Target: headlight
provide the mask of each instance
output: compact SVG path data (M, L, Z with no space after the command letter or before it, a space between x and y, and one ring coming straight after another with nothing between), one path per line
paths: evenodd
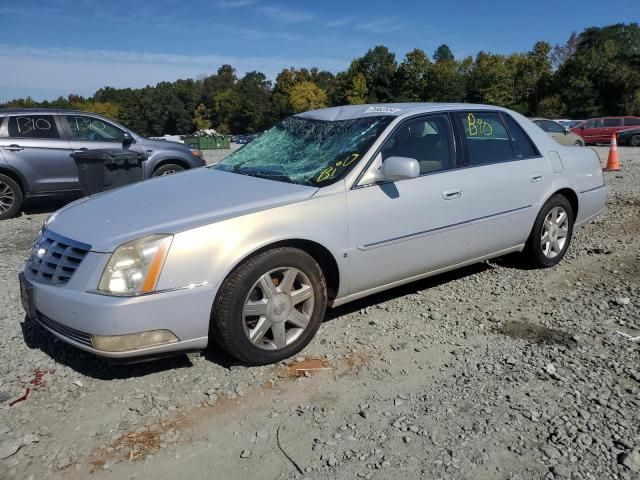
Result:
M126 243L115 250L110 259L103 273L98 286L99 291L122 296L132 296L144 293L149 293L154 291L173 238L173 235L153 235Z

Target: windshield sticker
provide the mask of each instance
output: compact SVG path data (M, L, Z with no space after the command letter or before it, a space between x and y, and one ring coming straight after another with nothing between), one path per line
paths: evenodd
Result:
M481 118L477 118L470 112L467 117L467 123L469 136L493 136L493 129L490 123L486 122Z
M380 106L373 106L368 108L363 112L366 113L395 113L400 111L403 109L390 107Z

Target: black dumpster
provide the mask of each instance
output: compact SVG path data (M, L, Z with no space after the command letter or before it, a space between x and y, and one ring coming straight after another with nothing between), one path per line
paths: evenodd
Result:
M76 164L80 181L85 195L90 195L143 180L142 163L147 157L143 154L134 151L118 149L97 149L77 152L70 154Z

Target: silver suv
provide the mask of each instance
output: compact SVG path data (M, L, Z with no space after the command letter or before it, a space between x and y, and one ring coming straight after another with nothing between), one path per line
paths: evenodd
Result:
M41 109L0 109L0 220L11 217L20 211L23 200L29 197L69 194L76 195L82 192L75 163L70 154L79 151L106 148L123 148L146 154L149 158L143 164L143 178L174 173L182 170L200 167L205 164L200 151L179 143L147 139L112 121L98 115L81 111Z

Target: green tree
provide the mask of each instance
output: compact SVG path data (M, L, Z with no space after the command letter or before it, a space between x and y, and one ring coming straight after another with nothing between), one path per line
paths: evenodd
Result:
M415 49L406 54L405 58L398 68L395 81L396 91L395 96L397 101L421 101L428 99L428 93L427 91L430 73L432 66L431 62L423 50Z
M314 82L308 81L304 81L293 86L289 92L289 99L294 112L295 113L327 107L327 95L325 91L319 87Z
M367 84L365 76L361 73L356 73L351 79L349 88L347 89L345 99L348 104L363 104L367 102L367 98L368 91Z
M204 130L212 128L211 127L210 113L204 104L200 103L196 108L194 112L193 123L197 131Z
M364 56L356 59L352 62L348 72L352 80L358 74L362 74L366 80L367 92L367 102L371 103L386 102L391 101L394 96L394 91L393 84L397 66L394 53L390 52L385 46L377 46L368 51Z
M441 62L445 62L454 60L454 56L449 46L445 44L441 44L436 50L433 55L434 62L438 63Z

